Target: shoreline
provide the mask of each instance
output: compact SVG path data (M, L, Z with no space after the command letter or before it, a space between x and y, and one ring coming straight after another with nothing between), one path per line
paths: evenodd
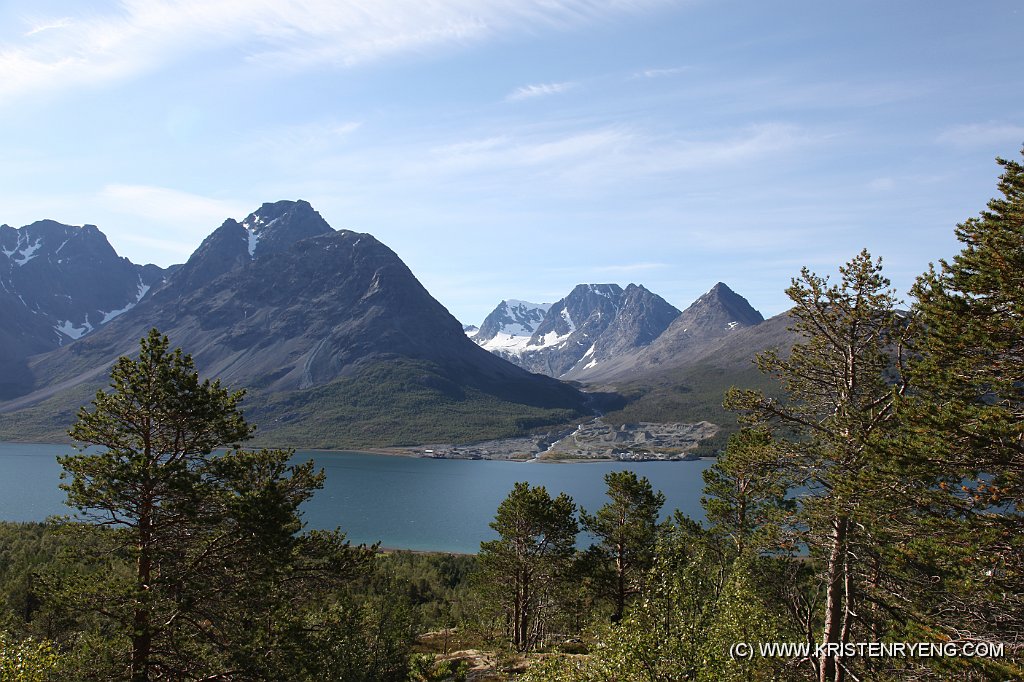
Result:
M453 447L449 445L434 445L430 448L423 446L368 447L358 448L327 448L285 447L266 445L257 445L251 448L242 449L278 449L291 450L296 453L354 454L439 460L507 462L525 464L570 464L615 463L637 464L690 462L717 459L710 456L670 460L666 459L619 459L604 457L558 458L530 457L464 457L434 456L424 453L423 449L439 449ZM74 449L74 445L69 441L29 441L3 440L0 444L35 446L63 446Z

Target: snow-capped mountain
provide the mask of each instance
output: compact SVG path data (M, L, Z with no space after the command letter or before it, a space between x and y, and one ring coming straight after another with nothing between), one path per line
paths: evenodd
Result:
M651 343L680 312L665 301L641 286L631 284L624 291L618 284L579 284L566 297L553 304L536 305L515 301L511 309L507 301L500 304L484 324L474 340L484 347L531 371L561 378L577 378L618 352Z
M521 355L550 308L550 303L534 303L512 299L501 302L485 319L476 333L471 336L473 341L487 350L507 359L512 359Z
M682 313L659 296L639 285L631 284L624 290L616 284L580 284L565 298L550 306L543 320L524 344L521 336L515 340L514 353L500 347L491 350L531 371L560 378L591 383L632 378L677 365L698 356L719 340L741 329L760 324L764 319L747 301L722 283L718 283Z
M553 304L527 344L520 358L521 366L534 372L560 377L575 365L602 332L610 325L617 315L623 289L616 284L579 284L566 297Z
M25 361L27 357L65 345L90 333L135 307L152 288L163 281L166 271L154 265L141 266L119 257L98 228L92 225L78 227L45 219L17 229L0 224L0 399L17 393L31 381Z

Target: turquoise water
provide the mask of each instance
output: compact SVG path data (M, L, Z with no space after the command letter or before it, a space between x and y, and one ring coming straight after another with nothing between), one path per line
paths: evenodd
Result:
M497 507L518 480L546 486L550 493L567 492L579 504L592 511L605 504L603 475L609 471L632 470L645 477L666 494L666 515L677 508L697 519L704 518L699 503L703 484L701 472L711 465L711 461L675 462L552 464L408 458L349 452L298 452L296 461L313 460L326 471L326 486L302 507L308 528L342 528L355 543L381 542L384 547L460 552L477 552L480 542L497 536L488 526ZM74 452L68 446L0 443L0 521L40 521L50 515L70 513L63 503L64 493L58 489L60 470L54 456Z

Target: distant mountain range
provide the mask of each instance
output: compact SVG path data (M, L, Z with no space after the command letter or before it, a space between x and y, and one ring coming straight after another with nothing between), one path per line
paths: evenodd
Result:
M98 228L41 221L18 229L0 225L0 440L53 440L61 437L96 391L105 387L110 367L119 356L136 354L139 340L154 326L193 356L201 373L248 392L244 407L262 444L314 447L357 447L474 441L520 435L538 428L575 423L599 410L610 423L728 421L719 404L725 387L762 383L750 360L757 350L793 344L785 315L767 321L743 298L720 282L682 312L640 284L582 283L554 304L503 300L478 328L461 324L425 290L398 256L371 235L333 228L305 201L267 203L241 220L228 219L207 236L186 263L164 269L119 257Z
M615 284L581 284L555 304L535 304L522 301L502 301L471 337L478 345L531 371L592 384L635 380L645 375L684 365L702 356L721 339L764 322L763 316L723 283L719 283L682 312L642 286L630 284L624 289Z
M154 325L193 356L201 373L250 392L245 407L266 442L317 447L412 444L514 435L532 427L562 422L587 413L590 397L555 379L529 373L470 342L459 322L426 291L396 254L369 234L333 229L304 201L283 201L265 205L239 222L229 218L204 240L184 265L166 270L133 264L117 256L96 227L72 227L46 221L19 229L0 228L4 259L0 259L0 335L7 371L0 403L0 438L51 438L69 427L76 409L104 383L115 358L137 352L138 341Z

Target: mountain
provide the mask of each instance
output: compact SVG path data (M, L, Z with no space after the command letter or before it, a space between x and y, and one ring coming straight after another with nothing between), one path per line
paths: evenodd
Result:
M630 284L624 291L618 284L579 284L564 298L553 304L537 304L514 300L502 301L483 323L473 340L484 348L531 371L565 379L585 379L590 371L599 364L606 364L620 355L644 347L660 335L680 312L663 299L641 286Z
M732 386L764 390L768 395L779 395L779 383L759 372L754 359L756 354L772 348L785 357L800 337L790 329L794 321L788 313L782 313L756 325L735 328L733 332L708 341L698 353L683 353L674 362L663 365L656 371L636 371L631 374L621 374L603 387L611 386L626 399L626 405L609 411L604 417L605 422L615 425L642 422L689 422L706 420L724 427L717 436L701 444L702 454L713 454L724 445L729 435L738 428L736 415L725 410L722 404L726 391Z
M705 355L714 349L718 340L731 336L744 329L762 324L764 317L743 298L723 283L719 282L682 312L652 342L613 355L608 362L584 374L570 377L594 383L629 381L644 375L663 372L667 369L684 365Z
M620 296L615 316L604 330L595 338L593 343L582 356L561 378L586 381L614 366L622 359L640 351L659 339L680 315L680 311L660 297L639 285L629 284Z
M479 344L529 370L555 377L594 384L618 380L631 380L641 375L681 364L704 353L716 340L763 322L763 316L721 281L682 312L642 286L630 283L624 290L616 284L580 284L565 298L546 308L543 318L536 322L546 307L517 301L503 301L488 318L473 339Z
M400 258L372 235L331 228L306 201L267 203L241 221L226 219L167 281L110 323L74 343L32 358L29 367L35 389L0 404L0 431L6 438L19 418L42 429L59 421L70 405L101 386L111 363L120 355L135 353L139 339L154 325L193 356L200 372L234 387L247 387L246 413L260 428L262 442L322 447L412 444L511 435L535 426L563 421L585 413L586 397L564 383L529 373L480 348L466 336L460 323L424 289Z
M0 224L0 381L0 400L12 397L31 388L32 379L26 363L28 356L52 350L82 337L131 309L156 285L162 282L167 272L154 265L137 265L119 256L95 225L71 226L49 220L42 220L17 229Z
M554 377L561 377L580 361L599 335L607 329L617 314L623 290L617 284L580 284L573 289L570 294L552 305L525 345L516 363L533 372L541 373Z
M725 283L720 282L690 305L647 350L645 354L655 364L663 363L695 346L699 346L712 339L721 338L739 329L757 325L764 321L763 316L749 304L747 300L733 291Z
M549 303L539 304L510 299L502 301L482 322L479 329L471 338L476 344L493 353L514 362L522 353L551 307Z

